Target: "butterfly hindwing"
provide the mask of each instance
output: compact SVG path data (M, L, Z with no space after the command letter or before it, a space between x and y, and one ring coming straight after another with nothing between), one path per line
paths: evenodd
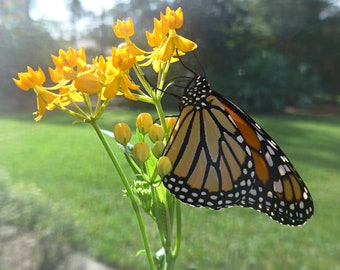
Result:
M247 114L229 100L216 94L221 100L239 127L243 126L247 122L247 128L240 128L240 130L246 140L250 131L256 134L258 143L253 144L250 140L247 143L251 150L252 155L254 159L256 180L251 190L248 194L245 200L241 201L239 205L253 208L264 213L283 224L300 225L313 215L313 202L310 193L299 175L287 157L273 139Z

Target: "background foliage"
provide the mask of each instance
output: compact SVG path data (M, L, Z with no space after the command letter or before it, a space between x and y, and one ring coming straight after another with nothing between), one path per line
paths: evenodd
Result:
M1 38L0 55L1 68L0 75L0 105L2 110L15 107L20 91L15 90L11 78L15 76L16 72L25 70L27 64L44 67L50 64L48 55L55 54L60 47L65 49L69 46L83 46L94 55L106 53L110 54L110 47L121 42L113 37L111 23L118 18L125 19L129 16L133 18L136 30L135 42L146 49L144 32L152 29L152 16L158 16L160 10L164 10L167 5L174 7L182 6L185 16L185 23L182 33L198 43L197 58L185 58L186 64L198 73L204 69L214 89L249 110L266 112L281 111L287 106L309 106L317 97L320 102L320 97L335 103L339 97L340 87L338 77L340 66L340 52L338 48L340 33L340 9L326 0L246 0L242 1L232 0L159 1L155 0L133 0L120 2L110 10L105 10L99 15L84 10L79 0L67 1L70 15L69 28L46 21L35 22L30 19L29 12L34 0L31 0L20 6L24 15L13 19L11 11L5 9L5 1L1 1L3 8L0 29ZM77 24L86 18L91 22L81 32L77 31ZM182 67L181 74L186 74L186 70ZM55 37L55 33L60 33L59 37ZM203 69L197 62L201 62Z

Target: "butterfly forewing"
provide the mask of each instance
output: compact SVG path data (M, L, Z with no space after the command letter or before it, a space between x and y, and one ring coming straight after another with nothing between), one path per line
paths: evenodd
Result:
M207 207L218 209L237 205L253 208L267 214L273 219L283 224L294 225L302 225L313 213L313 204L311 196L307 188L289 160L278 146L272 139L251 117L230 101L212 90L203 76L197 76L193 88L187 88L182 99L182 108L176 125L165 148L164 155L168 156L173 165L172 172L163 178L164 185L180 200L191 205Z
M254 184L254 171L251 164L252 162L250 151L232 119L225 119L226 112L219 100L215 97L209 96L198 102L185 103L165 150L164 155L168 156L173 165L173 169L170 175L164 177L163 181L166 187L180 200L191 205L209 207L215 209L229 207L241 201L243 196L248 193L251 188Z

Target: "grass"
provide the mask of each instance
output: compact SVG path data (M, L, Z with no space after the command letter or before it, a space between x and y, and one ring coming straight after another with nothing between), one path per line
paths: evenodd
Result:
M19 114L13 115L1 115L0 123L0 223L11 223L55 237L60 241L71 243L77 248L119 269L147 269L144 255L136 256L136 252L143 248L138 229L129 201L122 194L122 184L107 158L103 148L90 126L79 124L72 125L70 118L53 113L49 113L40 123L34 123L30 115ZM315 215L306 225L296 228L281 226L264 215L250 209L234 208L218 211L192 208L183 204L183 236L181 253L177 263L177 269L340 269L340 244L338 238L340 234L339 158L340 148L340 116L315 116L279 115L257 117L258 122L273 136L293 162L311 191L315 202ZM103 127L109 129L118 121L127 121L132 125L138 112L130 112L108 113L103 120ZM157 239L156 229L149 219L145 217L154 251L160 246Z

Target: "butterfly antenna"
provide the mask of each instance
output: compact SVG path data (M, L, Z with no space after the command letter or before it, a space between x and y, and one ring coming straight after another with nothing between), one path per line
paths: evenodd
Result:
M179 55L178 50L177 48L176 51L177 57L183 66L189 71L196 76L197 76L197 73L195 72L186 65L184 63Z
M206 77L206 73L201 62L200 61L196 53L194 51L193 53L195 58L200 68L201 69L204 76L205 77Z

